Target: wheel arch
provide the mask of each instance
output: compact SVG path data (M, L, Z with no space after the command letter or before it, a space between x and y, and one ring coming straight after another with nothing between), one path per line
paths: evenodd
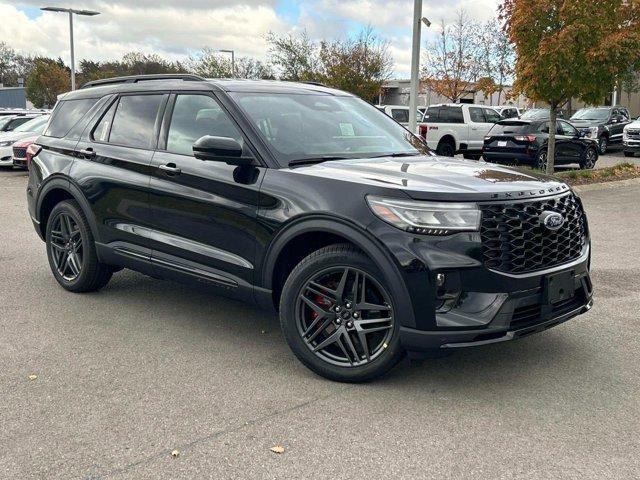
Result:
M278 283L283 280L278 277L281 266L288 260L297 260L290 270L284 272L288 274L300 260L310 253L324 246L336 243L349 243L354 245L372 260L380 270L387 286L398 303L396 307L403 325L414 326L415 322L411 299L398 266L389 251L382 245L368 232L343 219L335 217L314 215L294 222L281 231L272 241L262 263L260 283L261 287L270 292L274 307L277 308L282 286ZM322 236L325 241L312 245L313 249L309 250L302 249L304 256L298 260L297 256L290 258L286 255L311 236Z
M41 187L38 197L35 210L36 219L39 226L39 233L44 240L46 233L46 227L49 216L55 205L65 200L73 200L77 202L87 218L93 236L96 241L99 241L97 224L89 204L78 187L71 183L68 178L58 177L54 177Z
M459 150L458 149L458 143L455 137L452 133L446 133L446 134L442 136L438 142L438 146L442 143L449 143L453 145L455 151Z

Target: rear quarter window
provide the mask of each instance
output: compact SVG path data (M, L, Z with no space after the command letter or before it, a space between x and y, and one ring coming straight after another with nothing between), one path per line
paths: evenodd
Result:
M57 104L53 112L48 126L44 134L46 136L60 138L66 136L69 132L99 99L94 98L89 99L84 99L61 101Z

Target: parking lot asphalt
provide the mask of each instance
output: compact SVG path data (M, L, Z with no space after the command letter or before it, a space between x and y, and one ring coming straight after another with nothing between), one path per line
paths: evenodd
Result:
M70 294L59 287L50 273L44 247L31 226L26 209L24 172L0 172L0 275L0 478L5 479L244 479L345 478L480 479L640 479L640 343L640 185L583 192L593 237L593 277L597 300L591 312L548 331L513 342L460 351L451 356L419 362L404 361L381 381L363 385L338 384L316 377L296 360L281 337L276 317L251 306L216 296L206 289L157 280L129 271L118 272L106 288L91 294ZM275 445L285 447L282 455L269 450Z

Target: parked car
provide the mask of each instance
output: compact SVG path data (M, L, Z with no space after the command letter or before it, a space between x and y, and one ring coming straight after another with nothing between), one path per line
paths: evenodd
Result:
M592 107L580 109L570 118L570 122L579 130L584 133L590 138L597 140L599 145L600 154L605 154L611 145L622 144L623 131L625 126L631 122L629 113L627 109L623 107L614 107L606 106L604 107Z
M501 167L431 156L425 143L369 104L347 93L316 85L269 81L207 80L191 75L129 77L93 82L60 98L47 128L34 147L27 190L29 212L37 232L44 241L53 276L62 287L75 293L96 290L106 285L115 271L127 267L157 277L210 284L228 295L278 310L283 334L296 356L315 373L340 381L366 381L385 373L408 352L439 351L506 341L550 328L591 308L589 229L580 199L562 181ZM216 328L230 327L244 319L226 318Z
M392 118L405 127L409 125L410 114L410 110L408 106L392 105L375 105L378 109ZM417 120L421 119L421 114L417 112Z
M418 128L420 136L425 139L429 147L436 150L437 154L444 156L452 156L458 152L463 154L464 158L477 159L481 157L484 137L494 124L502 119L499 113L494 109L480 105L468 104L441 104L428 107Z
M21 125L28 122L33 119L43 114L24 114L22 115L16 115L12 116L0 117L0 132L9 132L14 130Z
M0 133L0 167L9 166L13 166L12 153L12 148L15 142L35 135L39 135L44 131L50 115L40 115L31 119L27 122L15 128L13 131Z
M549 108L532 108L525 111L520 117L521 119L526 120L533 120L531 121L539 120L550 119L550 113ZM566 115L564 110L560 109L557 112L557 118L561 119L565 119Z
M502 118L506 119L515 118L519 118L522 114L519 108L512 105L506 105L502 106L494 106L490 107L495 110L500 114Z
M623 133L623 139L624 155L627 157L634 157L636 153L640 153L640 116L637 119L630 123L625 125Z
M28 169L31 159L37 148L29 149L35 142L38 136L33 136L18 141L12 145L12 156L13 166L23 169Z
M547 154L549 131L549 120L535 121L514 119L497 122L484 139L483 156L486 161L494 163L515 162L531 165L545 171L547 164ZM598 146L595 140L585 138L575 127L563 120L558 120L557 125L555 145L556 152L555 163L559 165L576 163L583 169L593 169L598 159Z

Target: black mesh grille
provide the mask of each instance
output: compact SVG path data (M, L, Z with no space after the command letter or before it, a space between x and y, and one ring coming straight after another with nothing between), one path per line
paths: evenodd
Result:
M548 268L563 264L579 257L585 242L585 222L584 213L580 202L572 193L541 200L481 205L482 215L481 231L483 262L486 267L508 273L525 273ZM541 223L540 216L545 211L553 211L563 215L565 222L559 230L555 231L550 230Z
M13 150L13 157L22 159L26 158L26 148L22 148L14 147Z

